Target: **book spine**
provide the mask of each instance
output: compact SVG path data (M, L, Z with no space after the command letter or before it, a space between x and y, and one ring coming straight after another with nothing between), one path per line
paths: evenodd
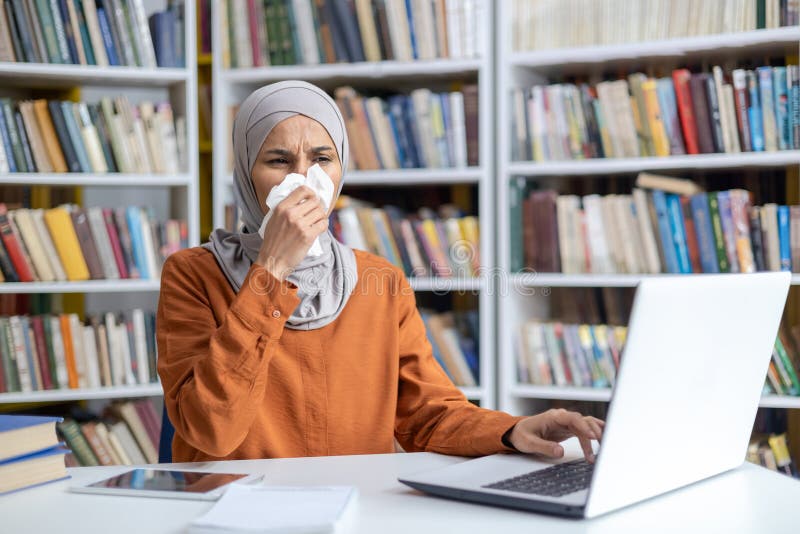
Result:
M22 115L20 111L14 111L14 117L19 135L28 172L36 172L38 171L32 151L31 142L27 133Z
M774 151L778 150L778 134L776 122L773 83L772 67L766 66L756 68L761 108L761 114L763 122L763 126L764 146L766 151Z
M749 102L749 92L747 86L747 78L746 71L742 69L737 69L732 72L732 79L734 91L737 122L740 144L742 151L749 152L753 150L752 143L752 136L748 114Z
M723 229L718 196L716 193L710 193L708 196L709 209L714 237L718 266L718 272L723 273L731 272L731 268L726 250L725 239Z
M670 233L672 235L673 243L678 263L678 272L683 274L692 272L688 249L686 232L683 222L684 218L679 196L674 194L667 194L666 198L669 217Z
M656 213L659 233L662 245L662 249L664 254L665 265L667 272L676 274L682 272L679 261L675 238L672 234L672 226L670 223L670 217L667 199L667 195L663 191L653 190L653 202Z
M790 241L790 212L788 206L782 205L777 207L780 258L780 270L792 272L791 250Z
M13 231L5 204L0 203L0 237L3 241L3 245L13 266L14 270L20 282L30 282L35 281L31 267L26 261L22 246L19 240Z
M735 273L741 272L739 264L735 238L735 232L731 207L731 195L730 191L720 191L717 195L719 205L718 207L721 220L725 248L730 268L730 272Z
M724 133L722 123L722 104L719 98L714 77L708 75L705 79L706 85L705 90L709 113L712 137L714 145L714 151L718 153L722 153L726 152L726 147L724 141Z
M706 84L707 74L693 74L689 81L691 100L697 133L697 138L699 153L711 153L715 152L708 101L706 94Z
M786 150L792 148L792 134L790 120L790 114L787 87L787 68L783 66L773 67L773 99L775 107L775 116L778 144L779 150Z

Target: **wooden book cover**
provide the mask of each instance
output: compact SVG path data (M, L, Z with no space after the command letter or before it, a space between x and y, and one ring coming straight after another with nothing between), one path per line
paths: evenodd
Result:
M88 442L82 433L78 424L73 420L67 420L56 424L58 428L72 452L78 460L81 466L95 466L100 465L93 451Z
M675 88L675 97L678 103L678 115L681 120L681 128L683 132L683 139L686 145L686 154L699 154L700 150L697 139L697 129L692 102L692 94L689 88L689 82L691 75L688 69L677 69L672 72L672 82Z
M48 110L48 106L47 101L43 99L33 101L33 106L38 126L43 138L45 147L50 161L55 172L68 172L68 167L56 133L53 121Z
M36 345L36 351L39 361L39 365L41 373L43 389L47 390L54 389L53 375L55 370L51 368L51 360L46 338L43 318L39 315L30 316L30 322L33 333L33 338Z
M30 209L22 208L8 213L7 216L11 218L14 222L24 245L28 252L30 258L39 280L47 282L55 280L55 275L42 241L40 238Z
M114 465L111 455L97 434L95 422L88 422L80 425L81 432L92 450L100 465L106 466L110 465Z
M128 426L140 449L148 463L158 463L158 454L156 448L149 437L142 421L131 402L124 402L115 405L115 408L121 418Z
M464 108L465 124L467 143L467 160L469 166L477 166L480 164L479 159L479 101L478 88L477 84L467 84L461 89L464 96Z
M37 171L44 173L48 173L53 172L54 168L47 150L42 132L39 125L34 108L33 102L27 101L23 101L18 104L24 123Z
M104 274L96 243L85 212L81 207L73 206L70 210L70 215L78 241L81 250L90 274L90 279L104 279Z
M2 240L4 248L13 266L14 271L21 282L30 282L34 281L33 269L26 259L20 238L14 233L5 203L0 203L0 237Z
M691 99L697 132L698 149L700 153L711 153L715 152L715 145L712 130L712 121L708 102L707 91L707 80L711 77L706 73L692 74L689 83Z

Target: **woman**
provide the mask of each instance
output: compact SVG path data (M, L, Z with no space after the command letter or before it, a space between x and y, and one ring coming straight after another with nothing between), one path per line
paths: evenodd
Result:
M271 189L291 173L304 174L316 163L330 176L338 196L350 153L344 122L335 102L320 89L302 81L276 83L257 90L243 102L234 122L233 147L235 156L234 189L244 222L243 234L216 230L208 244L174 253L163 266L157 325L158 369L164 387L166 408L174 426L173 457L175 461L266 458L394 452L394 438L407 450L473 456L515 450L557 457L564 453L558 441L577 434L588 459L592 459L589 439L600 439L603 421L558 409L525 418L479 408L468 402L435 361L410 286L402 271L380 257L350 248L336 241L328 230L328 212L310 188L301 186L275 207L261 238L257 232L267 211L265 201ZM316 257L306 254L317 239L324 253Z

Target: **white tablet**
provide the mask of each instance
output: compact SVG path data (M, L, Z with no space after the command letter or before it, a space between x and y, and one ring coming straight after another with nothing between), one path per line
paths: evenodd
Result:
M118 475L89 484L70 486L69 491L84 493L135 496L203 500L217 500L223 493L230 482L249 483L261 479L262 475L219 473L146 468L135 468Z

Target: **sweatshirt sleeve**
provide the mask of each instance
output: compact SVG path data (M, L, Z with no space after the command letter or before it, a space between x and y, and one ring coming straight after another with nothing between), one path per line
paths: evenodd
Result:
M234 451L245 439L265 392L269 364L287 319L299 303L296 286L288 282L280 282L261 266L254 264L250 269L240 290L230 305L219 328L203 287L203 277L195 272L190 263L182 254L171 255L163 266L157 319L158 370L163 386L166 409L177 434L191 446L213 457L225 457Z
M513 450L502 442L503 435L524 417L515 417L503 412L484 409L469 402L459 388L453 384L433 356L431 345L427 338L424 324L417 308L413 290L405 277L400 273L397 293L399 326L399 384L395 436L404 449L410 452L425 451L464 456L478 456Z

